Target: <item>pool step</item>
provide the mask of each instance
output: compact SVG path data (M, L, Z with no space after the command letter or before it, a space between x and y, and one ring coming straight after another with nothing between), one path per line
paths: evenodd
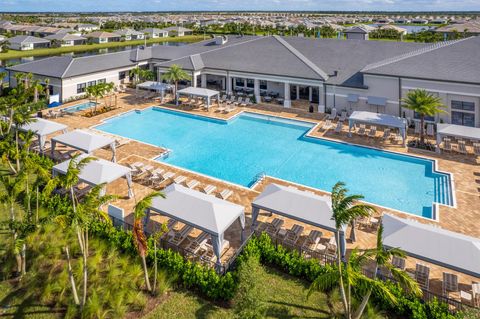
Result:
M448 205L453 205L452 191L451 188L449 177L446 175L440 174L442 175L437 175L434 180L435 188L434 201L441 204Z

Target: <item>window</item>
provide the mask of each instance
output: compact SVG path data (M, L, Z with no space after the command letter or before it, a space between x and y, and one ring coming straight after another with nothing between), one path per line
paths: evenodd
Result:
M250 88L254 88L254 80L252 79L247 79L247 87Z
M88 87L93 86L97 85L96 84L96 81L89 81L87 85Z
M260 89L263 90L267 90L267 81L263 80L261 80L260 83Z
M96 82L99 84L102 83L106 83L106 79L105 78L104 79L100 79Z
M235 86L245 87L244 86L244 82L243 78L236 78L235 81Z
M451 105L452 112L451 113L452 124L468 126L473 127L475 126L475 103L471 102L452 100Z
M80 83L82 84L77 84L77 94L80 94L85 92L86 87L86 83Z
M121 71L123 72L119 72L119 80L124 80L126 77L126 71Z

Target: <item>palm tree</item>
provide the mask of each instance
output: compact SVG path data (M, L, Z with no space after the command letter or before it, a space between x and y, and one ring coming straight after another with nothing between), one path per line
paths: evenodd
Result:
M134 220L133 235L136 248L142 261L142 266L143 266L146 285L149 292L152 292L146 261L147 249L148 251L147 240L144 231L143 218L145 217L145 213L146 209L151 206L152 200L156 197L160 197L165 198L164 194L160 192L152 192L136 204L134 210Z
M166 71L168 72L163 73L161 79L167 81L171 83L173 82L174 84L174 88L175 102L178 103L176 94L178 89L178 82L184 80L189 80L191 79L190 75L179 66L179 65L174 64Z
M98 99L103 97L105 93L105 84L103 83L97 83L99 84L92 85L87 87L86 90L87 95L91 98L93 98L95 99L95 103L94 107L93 112L95 115L97 113L97 109Z
M3 86L5 77L7 77L8 73L4 71L1 71L0 74L0 96L2 96L3 92Z
M409 92L406 98L402 99L402 106L415 112L420 116L420 141L421 145L424 145L424 126L425 116L435 116L436 114L444 112L443 108L445 107L442 102L441 98L438 97L430 93L423 89L416 89Z
M50 80L49 78L45 78L44 82L45 86L45 95L47 103L48 105L50 102Z
M345 313L348 318L350 318L350 312L351 304L349 300L351 299L349 290L346 291L343 280L344 274L343 275L342 264L340 258L341 254L340 247L340 240L339 236L341 231L355 220L362 217L369 217L375 210L373 207L368 205L359 203L364 197L361 195L348 195L348 190L343 182L338 182L333 187L331 196L333 213L332 218L335 222L336 231L335 235L337 243L337 267L339 276L338 276L340 291ZM314 285L318 285L318 283L314 283ZM318 278L315 282L319 280Z

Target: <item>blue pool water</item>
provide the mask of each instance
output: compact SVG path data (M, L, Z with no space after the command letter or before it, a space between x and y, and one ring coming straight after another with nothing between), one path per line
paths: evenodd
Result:
M69 113L73 113L84 110L89 109L95 106L96 103L94 102L86 102L84 103L78 104L62 109L66 112Z
M306 137L304 135L313 126L309 123L294 121L285 121L275 117L266 117L245 113L228 122L191 115L178 112L154 108L139 112L131 112L109 120L96 128L100 130L171 149L170 157L162 160L168 163L238 184L246 186L251 184L257 174L264 172L268 175L328 191L339 181L345 182L352 193L363 194L368 202L422 216L428 218L432 218L432 202L452 204L449 175L433 172L433 161L341 143Z

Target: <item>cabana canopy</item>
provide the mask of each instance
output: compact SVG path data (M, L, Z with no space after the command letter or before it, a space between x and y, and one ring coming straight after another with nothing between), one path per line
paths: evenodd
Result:
M149 90L158 91L156 92L161 92L172 89L172 86L169 84L164 83L160 82L146 81L148 82L141 83L136 86L136 88L144 89Z
M238 218L240 222L243 230L245 227L245 220L244 207L185 187L178 184L172 184L164 190L165 198L156 197L152 200L152 204L147 211L147 222L151 211L164 215L201 230L211 235L213 249L216 255L218 264L220 261L220 256L224 238L224 233ZM242 242L243 240L243 231L242 233Z
M179 95L184 95L197 96L201 97L206 98L207 102L207 107L209 107L211 98L216 96L218 100L220 92L217 91L204 88L192 87L188 87L177 91L177 101Z
M437 136L436 140L437 144L437 150L441 143L443 138L447 136L451 136L457 138L461 138L468 139L476 141L480 141L480 128L471 127L459 125L451 124L437 124Z
M59 143L76 149L88 154L90 154L94 151L107 146L110 146L112 153L112 161L115 162L116 161L115 148L115 140L111 138L101 135L95 134L88 132L80 130L75 130L52 138L52 143L51 152L53 157L56 144Z
M348 94L347 97L347 101L351 103L357 103L359 100L359 95L357 94Z
M374 125L385 126L394 128L398 128L402 137L404 145L406 145L406 137L407 123L405 119L396 116L385 114L363 111L355 111L350 115L349 120L349 136L351 136L351 130L354 125L358 123L369 124Z
M334 232L336 232L335 222L332 218L332 214L331 199L326 196L320 196L292 188L275 184L268 184L264 190L252 203L252 227L256 226L257 221L260 209L314 226ZM346 252L345 231L345 227L340 233L340 246L343 259Z
M388 214L384 214L382 221L384 229L383 234L383 242L386 247L399 247L413 257L474 276L480 277L480 239L471 237L415 221L401 218Z
M83 182L93 186L110 183L122 177L126 178L128 186L128 194L129 198L133 197L132 181L131 176L131 169L127 167L101 159L97 158L84 166L80 172L79 179ZM67 160L53 167L53 174L66 174L71 160ZM87 154L82 154L77 159L77 162L87 157ZM104 189L102 193L106 193Z
M66 132L67 126L63 124L51 121L40 118L35 118L30 123L23 125L18 128L19 130L27 132L27 131L31 131L36 134L39 140L40 149L43 153L43 150L45 145L46 137L50 134L60 131Z

